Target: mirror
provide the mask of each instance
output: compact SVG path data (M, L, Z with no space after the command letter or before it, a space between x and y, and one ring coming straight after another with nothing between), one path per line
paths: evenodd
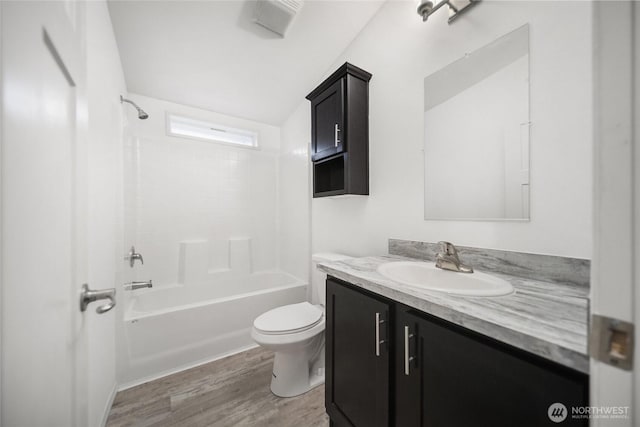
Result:
M526 25L452 63L424 79L424 123L425 189L424 212L426 220L529 220L529 29Z

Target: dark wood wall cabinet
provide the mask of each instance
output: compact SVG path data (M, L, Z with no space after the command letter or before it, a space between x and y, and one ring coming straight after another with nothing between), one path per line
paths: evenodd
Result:
M393 301L329 276L327 283L326 378L326 408L333 427L454 427L485 426L497 427L558 425L548 417L548 406L557 402L564 404L570 413L561 425L588 426L588 420L571 418L571 407L588 406L588 376L581 373Z
M368 154L368 83L373 75L349 63L345 63L306 97L311 103L311 114L312 148L311 159L313 163L313 197L321 197L348 194L369 195Z

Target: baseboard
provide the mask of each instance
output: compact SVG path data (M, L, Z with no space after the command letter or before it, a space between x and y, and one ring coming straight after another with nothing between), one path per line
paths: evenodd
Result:
M117 383L114 383L110 396L106 404L103 414L102 421L100 424L101 427L105 427L108 420L109 415L116 395L118 390Z
M119 385L117 391L121 391L158 379L199 366L218 360L253 349L259 347L258 345L254 343L216 356L210 358L202 359L192 363L187 364L149 376Z

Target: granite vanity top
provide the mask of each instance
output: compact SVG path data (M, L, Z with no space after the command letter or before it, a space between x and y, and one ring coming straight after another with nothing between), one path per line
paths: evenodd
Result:
M516 291L508 296L492 297L469 297L413 288L386 278L377 272L377 267L381 264L394 261L416 261L416 259L392 255L349 259L319 264L319 269L330 275L380 295L521 349L585 373L589 373L589 361L587 353L588 307L588 287L525 278L488 271L485 272L509 281Z

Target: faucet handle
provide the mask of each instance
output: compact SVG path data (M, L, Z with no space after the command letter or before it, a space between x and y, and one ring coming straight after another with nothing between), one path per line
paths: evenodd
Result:
M134 246L132 246L129 253L128 254L125 258L125 260L129 260L130 267L134 267L135 260L140 260L141 264L144 264L143 258L141 254L136 252L136 250Z
M440 245L442 253L445 255L453 256L457 256L458 254L456 247L453 244L449 242L443 241L441 241L437 243Z

